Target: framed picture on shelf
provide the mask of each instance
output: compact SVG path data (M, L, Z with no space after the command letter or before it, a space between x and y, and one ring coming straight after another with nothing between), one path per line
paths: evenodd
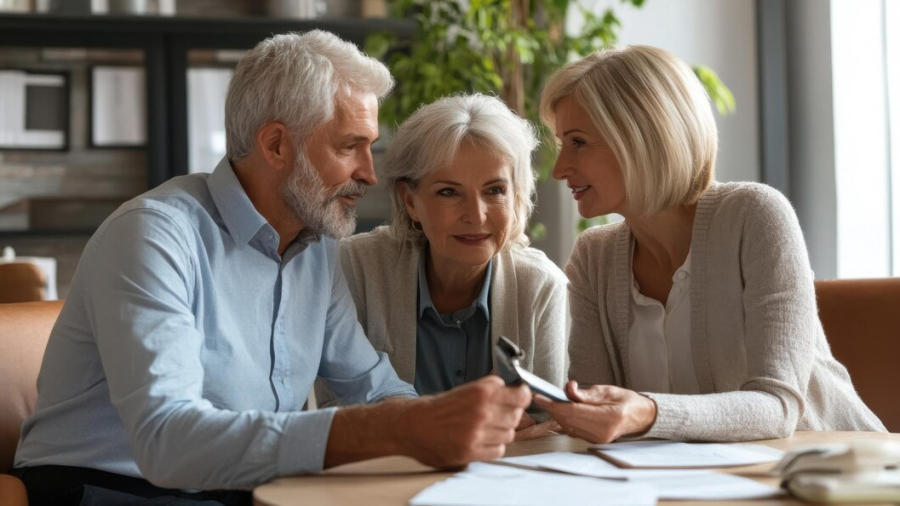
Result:
M0 149L31 150L68 150L69 112L69 74L65 72L32 71L16 69L0 69Z
M138 66L104 66L92 66L89 71L90 79L90 146L96 148L127 148L144 147L147 143L147 125L145 68Z

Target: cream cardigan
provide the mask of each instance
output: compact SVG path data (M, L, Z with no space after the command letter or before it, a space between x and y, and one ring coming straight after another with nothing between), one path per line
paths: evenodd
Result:
M387 354L399 377L410 384L414 383L416 358L418 264L422 244L413 239L401 243L391 236L388 227L378 227L372 232L356 235L342 241L340 248L341 266L356 306L358 319L374 348ZM508 337L524 351L523 366L550 382L562 387L566 379L566 292L567 280L561 270L540 251L532 248L511 247L500 252L494 258L490 291L490 336L494 344L500 335ZM315 394L319 406L335 405L335 398L321 382L317 380Z
M699 200L693 227L691 257L691 338L694 367L701 394L692 395L646 393L658 403L657 423L643 437L681 440L732 441L788 437L796 430L855 430L886 431L883 425L859 398L844 367L833 358L818 318L813 279L801 230L792 206L779 192L764 185L749 183L714 184ZM632 272L630 228L625 222L590 229L581 235L567 266L572 324L569 346L570 378L584 384L611 384L630 388L628 333Z

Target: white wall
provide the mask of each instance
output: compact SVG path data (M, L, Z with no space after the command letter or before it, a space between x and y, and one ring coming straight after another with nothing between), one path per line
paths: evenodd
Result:
M761 180L760 159L758 69L755 0L647 0L640 10L623 4L620 0L581 0L581 5L595 12L602 12L609 7L613 8L622 23L619 40L621 44L641 44L657 46L669 50L689 64L703 64L714 70L734 94L737 104L737 111L726 118L716 114L720 137L720 147L717 178L721 181L757 181ZM581 17L576 8L571 10L569 24L572 29L580 25Z

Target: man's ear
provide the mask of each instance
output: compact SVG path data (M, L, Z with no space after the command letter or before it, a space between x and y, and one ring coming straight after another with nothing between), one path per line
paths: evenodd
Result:
M417 212L415 208L415 204L413 199L412 192L407 182L401 181L398 186L398 190L402 199L406 206L408 214L413 221L419 221Z
M293 147L289 133L285 125L279 122L270 122L261 127L257 132L256 137L257 144L263 157L270 166L279 170L290 169L293 165Z

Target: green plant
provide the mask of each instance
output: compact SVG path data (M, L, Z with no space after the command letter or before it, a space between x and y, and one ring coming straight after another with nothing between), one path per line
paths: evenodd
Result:
M376 33L367 38L366 51L372 56L386 60L397 81L397 88L380 110L381 120L394 128L419 107L446 95L463 92L495 93L520 115L532 121L539 129L543 141L535 165L539 181L549 178L555 146L538 116L540 93L547 78L574 57L580 57L616 43L621 23L612 7L598 15L567 0L469 0L467 5L457 0L397 0L392 3L392 16L414 18L418 25L417 36L411 40L401 40L388 33ZM695 66L694 70L722 115L734 110L735 102L731 93L712 70L703 66ZM565 34L565 18L570 7L581 9L584 19L581 31L575 35ZM622 4L641 9L645 0L621 0Z

